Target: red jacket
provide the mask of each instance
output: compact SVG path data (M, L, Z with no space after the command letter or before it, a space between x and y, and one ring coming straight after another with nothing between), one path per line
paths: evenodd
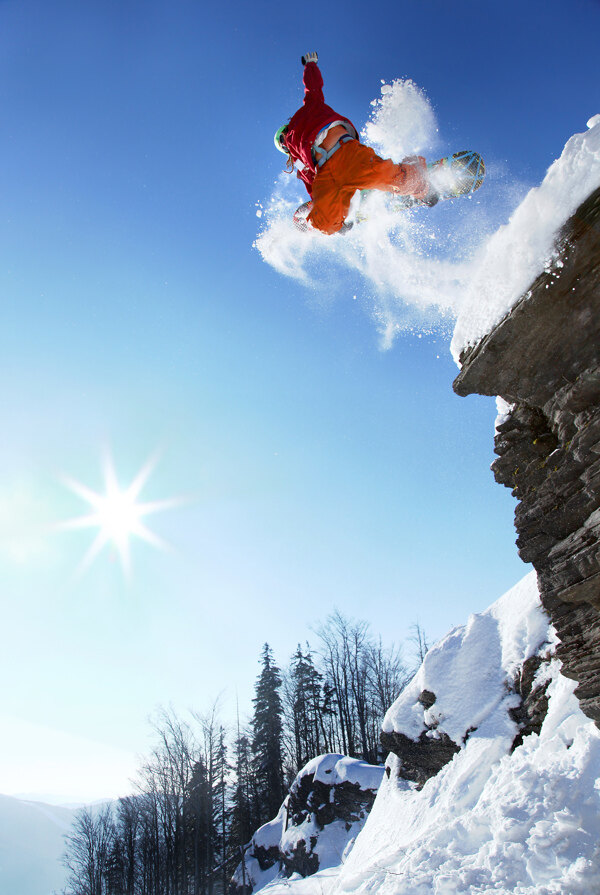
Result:
M304 183L310 195L312 195L312 184L318 170L312 157L312 147L316 137L323 128L337 120L346 121L357 134L355 127L350 120L334 111L331 107L325 104L323 92L323 79L316 62L308 62L304 68L303 82L305 89L304 104L291 118L285 137L286 146L293 160L298 160L304 165L304 169L297 171L297 175Z

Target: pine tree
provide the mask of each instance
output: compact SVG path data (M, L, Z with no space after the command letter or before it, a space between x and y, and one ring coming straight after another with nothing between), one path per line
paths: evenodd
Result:
M226 863L229 844L228 819L226 802L227 790L227 778L230 769L227 760L227 749L225 741L225 730L221 724L214 740L211 758L211 772L210 776L211 786L211 833L213 841L213 862L215 866L220 868L219 874L221 878L222 893L226 893L228 885L228 877ZM211 877L216 885L218 881L216 869ZM212 893L212 883L208 890Z
M254 777L259 796L259 822L263 823L275 816L284 798L283 749L282 751L283 729L282 720L283 712L280 694L282 681L279 668L274 664L271 648L266 643L263 648L261 660L262 668L256 683L252 727L253 734L252 747Z
M251 745L248 737L242 734L238 736L234 746L235 772L235 781L231 798L231 803L229 833L231 848L237 849L247 844L250 840L256 826L252 808L253 801L252 796L253 789L251 779Z
M191 891L196 895L205 888L208 870L207 861L207 844L209 836L208 811L209 797L206 764L200 756L194 764L192 775L186 790L185 807L185 813L186 821L190 834L187 845L188 852L187 859L192 886Z
M204 818L206 830L205 849L206 873L206 895L213 895L215 884L218 882L216 868L221 866L224 859L224 850L226 846L225 811L224 799L227 768L224 728L218 723L218 702L214 702L210 712L204 716L198 716L202 726L203 740L203 756L205 771L205 793Z
M324 742L321 719L322 709L322 676L315 667L308 644L304 655L300 645L292 658L290 671L291 683L291 705L294 736L294 758L293 776L310 760L321 753Z

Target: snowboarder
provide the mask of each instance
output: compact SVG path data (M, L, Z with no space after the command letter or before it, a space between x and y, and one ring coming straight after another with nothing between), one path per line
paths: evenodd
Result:
M333 234L343 229L353 195L359 189L378 189L423 200L427 197L429 189L426 173L426 163L423 157L412 157L399 164L381 158L369 147L359 142L358 132L350 120L340 115L324 102L323 79L317 64L317 52L311 52L302 57L305 96L303 105L284 126L280 127L275 135L275 147L288 156L288 169L297 168L297 175L304 183L311 197L307 219L294 218L301 229L306 229L305 219L315 228L327 234Z

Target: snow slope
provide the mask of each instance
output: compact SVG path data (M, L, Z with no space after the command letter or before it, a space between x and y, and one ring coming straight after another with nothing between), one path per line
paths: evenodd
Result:
M534 572L525 579L485 612L471 616L466 625L455 629L429 651L421 667L411 682L387 713L382 726L384 731L400 731L416 741L422 732L435 725L436 734L446 733L458 746L462 745L469 730L477 729L478 735L484 730L486 739L506 737L510 746L516 732L514 724L509 718L508 709L519 705L519 698L505 690L505 682L514 678L518 668L548 642L548 621L539 604ZM436 702L429 708L424 708L417 698L424 689L436 694Z
M66 874L60 860L64 850L64 834L68 832L78 809L66 808L0 795L0 894L5 895L49 895L65 886Z
M535 576L533 572L483 614L472 616L466 625L454 630L429 652L415 681L387 713L386 726L415 737L434 722L462 747L452 760L420 790L398 777L399 758L389 757L390 776L384 778L369 818L344 864L304 880L292 879L284 887L275 882L263 890L271 895L285 895L360 893L372 895L484 895L580 895L600 890L600 731L583 714L573 693L576 684L562 677L557 659L539 669L548 683L549 708L539 735L531 734L510 754L516 726L507 713L515 699L505 685L526 658L549 649L556 639L540 607ZM428 710L417 701L418 693L427 688L437 695L436 703Z

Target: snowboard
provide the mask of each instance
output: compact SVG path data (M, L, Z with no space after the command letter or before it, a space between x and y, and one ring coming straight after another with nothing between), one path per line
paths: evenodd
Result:
M479 153L465 149L427 164L427 174L431 190L422 200L411 196L403 196L391 194L390 208L394 211L402 211L421 206L432 206L443 200L452 199L471 194L481 187L485 176L485 164ZM308 201L299 207L294 214L295 227L303 231L308 230L307 217L312 207L312 202ZM359 207L356 224L368 219L368 214L362 214ZM353 223L343 224L342 233L352 228ZM373 190L362 190L360 196L367 196ZM404 161L411 162L410 157Z
M426 205L434 205L439 201L471 194L481 187L485 176L485 164L479 153L468 150L464 150L427 164L427 174L430 186L430 193L425 198L420 200L410 196L393 196L393 206L399 210Z

